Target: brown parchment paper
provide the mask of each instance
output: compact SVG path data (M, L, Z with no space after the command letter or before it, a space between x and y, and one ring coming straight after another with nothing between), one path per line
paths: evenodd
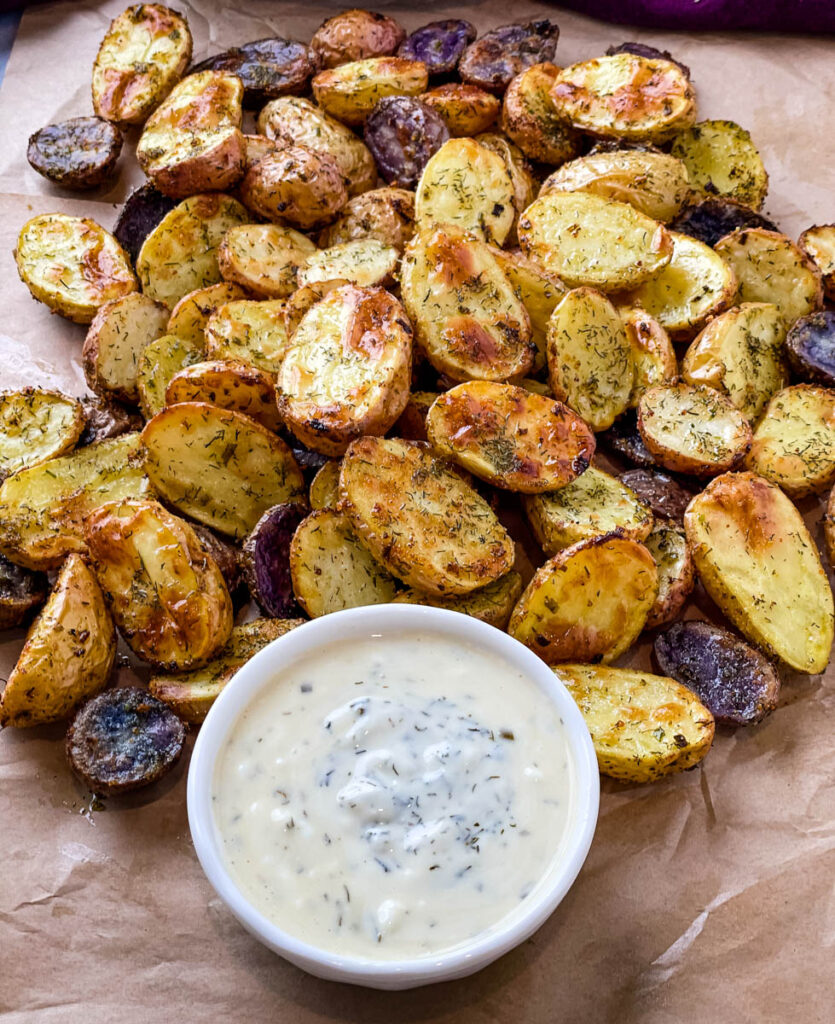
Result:
M707 759L697 770L644 788L604 781L599 824L590 856L575 886L547 924L523 946L471 979L407 993L380 993L318 981L291 967L248 936L214 896L195 859L186 824L184 779L187 759L157 789L96 808L65 767L61 727L0 732L0 1010L3 1022L82 1021L86 1024L241 1021L483 1024L733 1022L831 1022L835 925L835 787L831 738L835 721L835 671L820 677L786 676L781 708L759 728L720 732ZM693 71L702 117L731 117L750 129L772 177L766 210L793 237L806 226L835 219L835 135L830 124L835 92L835 43L825 39L657 33L604 25L544 4L487 2L466 5L377 3L411 29L433 18L464 15L481 29L534 15L555 17L562 29L557 58L562 65L597 54L628 37L673 50ZM107 194L81 200L47 184L24 161L27 135L48 121L89 113L89 69L108 21L123 8L122 0L40 6L24 15L0 95L0 376L3 387L46 383L84 394L79 358L84 332L31 300L17 277L11 253L19 226L35 213L58 210L92 216L109 228L118 202L139 179L127 144L119 181ZM195 57L274 32L304 39L341 4L179 1L195 35ZM6 677L22 644L22 630L0 637L0 676ZM804 509L819 542L820 507L812 501ZM687 615L713 614L708 600L698 594ZM646 643L629 660L649 668Z

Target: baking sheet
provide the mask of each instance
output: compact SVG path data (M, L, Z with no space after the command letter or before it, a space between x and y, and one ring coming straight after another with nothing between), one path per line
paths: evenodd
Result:
M473 978L408 993L378 993L314 980L273 955L248 936L215 898L196 861L186 826L184 763L155 790L97 808L65 769L61 727L0 732L0 920L3 924L0 1005L4 1022L76 1021L131 1024L150 1020L319 1022L497 1024L563 1021L659 1024L672 1021L821 1022L832 1020L832 947L835 942L835 782L831 738L835 713L835 671L823 677L786 676L781 709L754 730L719 730L713 750L699 769L645 788L604 781L599 826L586 867L560 908L532 940ZM601 54L610 43L632 38L670 49L692 68L702 117L733 117L751 131L772 177L766 211L790 234L835 217L835 136L829 126L835 86L834 45L822 39L656 33L606 26L544 4L515 3L513 9L493 0L464 6L376 4L412 28L430 19L464 15L482 30L514 18L552 15L560 25L559 63ZM123 2L45 4L24 14L0 97L0 267L2 387L42 383L84 393L79 360L84 330L48 313L18 281L11 253L19 227L30 215L59 209L113 224L115 205L139 179L123 155L119 183L106 194L80 200L46 183L24 161L27 135L48 121L89 113L89 67L108 22ZM324 17L345 5L242 1L233 5L195 1L174 5L189 16L197 59L228 45L277 32L306 40ZM23 640L21 630L0 641L0 676L7 676ZM809 502L804 508L820 542L819 507ZM705 598L697 598L687 614L711 613ZM629 659L649 668L646 645Z

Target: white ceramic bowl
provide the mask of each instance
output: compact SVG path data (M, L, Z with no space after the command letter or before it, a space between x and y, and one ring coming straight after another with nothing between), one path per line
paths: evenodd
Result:
M189 823L196 852L209 881L229 909L256 938L294 964L318 977L383 989L403 989L462 977L481 969L528 938L551 915L573 883L587 855L596 824L599 799L599 779L596 759L590 736L575 702L550 669L528 649L498 629L465 615L429 607L392 604L353 609L318 618L273 641L244 665L224 689L202 725L191 759L187 791ZM497 653L529 677L558 709L576 770L570 815L559 855L535 889L501 924L446 953L407 960L377 961L327 952L294 937L265 917L241 892L225 867L211 805L211 787L216 760L233 723L260 690L292 662L328 645L372 635L396 635L417 630L435 633Z

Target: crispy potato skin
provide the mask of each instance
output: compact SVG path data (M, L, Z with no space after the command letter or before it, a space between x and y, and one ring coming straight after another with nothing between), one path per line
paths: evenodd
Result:
M832 489L827 504L827 511L824 517L824 534L826 551L830 566L835 570L835 487Z
M149 296L136 292L107 303L98 310L87 333L82 352L82 364L87 384L94 393L130 403L138 402L137 373L139 358L144 347L165 333L169 318L169 309Z
M27 387L20 390L0 392L0 482L8 475L26 467L37 465L64 454L74 448L85 426L85 416L80 402L56 391Z
M232 601L215 561L208 556L190 525L153 501L127 500L102 505L91 513L84 530L95 574L113 616L125 640L139 657L167 670L186 670L204 663L217 654L229 638L233 623Z
M384 56L358 60L319 72L312 80L312 88L317 103L330 115L345 124L354 127L362 125L373 110L377 102L384 97L400 95L417 96L427 90L428 76L426 65L420 62L392 56Z
M211 315L221 306L239 299L246 299L248 294L239 284L226 281L203 288L198 288L184 296L176 304L171 312L165 333L173 334L198 347L205 343L204 331Z
M341 504L361 542L389 571L409 585L427 593L442 596L466 594L499 578L512 568L515 545L487 503L447 465L416 444L398 440L366 437L352 443L343 458L340 476Z
M453 137L471 137L488 130L493 126L500 111L500 102L497 97L476 86L458 82L449 82L435 87L422 95L420 99L435 110L442 118Z
M278 409L283 421L305 445L326 455L341 455L353 439L367 435L382 435L396 422L407 402L411 373L412 330L401 304L382 288L363 288L350 284L335 288L305 314L291 339L276 381Z
M516 571L511 571L495 582L466 595L446 598L428 595L414 589L404 591L393 599L392 603L413 604L441 608L469 615L502 630L506 629L511 613L522 592L522 577Z
M629 648L640 633L657 596L658 588L656 565L648 550L640 543L616 532L584 540L565 548L539 568L523 593L511 616L508 632L549 664L565 661L612 661Z
M581 711L591 734L601 773L626 782L645 783L692 767L704 758L712 745L715 729L714 716L692 691L672 678L624 669L577 664L562 664L554 669L556 676L568 689Z
M645 629L655 629L676 619L695 585L695 568L683 528L669 521L657 520L644 543L656 562L659 582L658 596L646 620Z
M171 90L184 73L192 58L192 37L186 20L174 11L160 4L142 4L129 7L112 22L101 44L93 66L92 89L93 106L97 115L120 124L141 124Z
M48 179L66 188L84 190L98 187L114 174L124 139L117 127L98 117L77 117L55 124L49 124L30 136L27 151L27 160L36 171Z
M438 397L430 409L426 421L428 438L436 450L488 482L504 489L530 494L559 489L572 481L588 467L595 450L594 435L586 423L563 403L534 394L514 385L481 381L461 383Z
M281 423L276 406L275 390L271 376L253 366L242 362L229 360L213 360L196 363L184 368L173 375L165 390L165 405L169 406L184 402L206 402L239 412L252 418L271 431L277 431Z
M507 88L514 77L536 62L548 62L554 57L560 30L555 23L545 19L524 23L518 22L497 27L485 33L470 44L460 59L458 68L461 78L465 81L501 95Z
M400 188L386 187L369 191L349 199L336 221L324 230L320 238L320 244L325 247L362 238L371 238L398 249L401 253L414 233L414 215L415 193Z
M225 280L239 284L247 292L264 299L287 298L296 289L298 272L308 257L317 251L315 245L304 235L290 228L274 224L249 224L232 227L224 237L217 254L219 269Z
M769 179L761 158L748 132L735 122L726 120L709 120L697 123L674 138L671 150L672 156L682 160L687 170L687 176L694 189L709 197L726 197L742 203L755 210L760 210L768 190Z
M362 9L349 9L326 20L313 35L310 45L317 54L324 68L333 68L345 63L393 54L406 38L405 30L394 19L378 13Z
M815 545L797 509L779 488L752 472L722 474L692 500L685 514L685 529L697 573L709 595L734 624L753 643L801 673L822 673L829 662L833 638L833 596Z
M285 147L273 155L265 156L248 170L240 186L240 193L245 204L251 210L267 219L285 222L303 231L320 227L333 220L347 202L348 196L342 175L336 161L325 153L317 152L300 145Z
M501 128L529 159L547 164L558 165L577 156L580 149L580 137L560 114L550 94L560 69L550 62L542 62L525 70L511 81L503 99L501 118Z
M0 699L0 726L31 726L63 719L81 702L94 695L105 686L110 676L116 652L116 631L99 586L83 558L71 553L64 563L45 606L30 629L24 646Z

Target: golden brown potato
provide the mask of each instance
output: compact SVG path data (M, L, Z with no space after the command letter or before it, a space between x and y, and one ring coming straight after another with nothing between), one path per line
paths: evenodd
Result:
M282 315L286 337L285 348L306 313L333 290L352 282L339 278L306 285L297 289L285 303Z
M28 387L20 390L0 392L0 480L25 467L38 465L69 451L75 446L85 426L86 420L80 401L56 391Z
M204 71L189 76L178 83L147 121L137 146L136 157L142 170L160 191L175 198L182 198L202 192L225 190L233 186L243 175L246 148L241 130L243 85L238 77L218 71Z
M529 159L548 164L560 164L575 157L580 149L580 137L560 114L551 96L551 91L560 69L551 63L545 62L531 66L511 80L503 100L501 119L502 129Z
M315 245L306 236L291 228L273 224L249 224L232 227L224 237L217 254L220 272L225 280L236 283L257 297L268 299L288 297L296 289L298 272L309 256L317 251Z
M752 440L751 426L746 418L726 396L705 385L671 384L656 385L644 393L638 404L638 428L643 441L657 463L669 470L701 476L712 476L738 467L744 459Z
M823 287L826 295L830 300L835 301L835 224L812 226L801 234L798 243L803 252L813 261L821 275Z
M362 125L379 100L387 96L400 95L417 96L426 91L428 80L426 65L421 62L390 56L382 56L353 61L319 73L312 79L312 89L317 102L328 114L347 125L356 126Z
M554 668L555 675L567 688L578 705L591 735L601 774L632 783L645 783L692 767L704 758L711 746L715 730L714 718L710 711L689 688L670 678L626 669L577 664L562 664Z
M247 297L247 292L237 284L225 282L203 288L199 288L185 295L174 307L169 318L165 333L176 335L195 346L203 346L205 342L204 331L210 317L220 306Z
M691 501L685 515L685 529L697 573L707 592L731 621L749 640L798 671L809 673L823 672L829 661L833 638L833 596L814 543L797 509L779 488L755 474L746 472L721 475Z
M658 520L644 543L656 562L659 585L658 596L646 620L645 629L655 629L676 619L695 585L695 569L684 531L679 525L670 521Z
M286 147L275 154L264 157L248 170L240 186L240 194L247 207L266 219L284 222L302 230L320 227L334 218L346 203L348 196L338 164L329 155L296 145Z
M344 456L340 476L341 503L360 541L385 568L409 585L427 593L443 596L469 593L498 579L511 569L514 558L514 544L488 504L447 465L416 444L398 440L366 437L352 443Z
M529 315L531 323L531 339L536 348L532 371L537 373L546 366L547 329L549 321L555 307L568 290L556 274L546 271L540 264L530 259L517 249L501 249L492 245L491 251Z
M341 466L341 460L329 460L319 469L311 482L309 493L309 502L311 510L332 509L337 509L339 502L339 477Z
M244 361L271 375L278 373L289 340L285 317L285 303L280 300L261 301L237 300L218 307L210 317L205 330L207 356L211 359Z
M657 596L658 586L655 562L646 548L640 543L615 533L585 540L560 551L537 571L522 595L511 616L508 633L550 664L565 661L612 661L629 648L640 633Z
M145 469L155 489L163 499L191 518L225 535L241 539L249 533L266 510L276 504L304 499L305 493L303 476L286 444L255 421L244 415L206 403L190 402L168 407L151 419L142 432Z
M324 21L314 34L310 44L325 68L332 68L348 62L393 54L405 38L405 31L394 19L378 13L360 9L351 9L342 12Z
M754 432L752 444L746 460L746 468L779 486L793 499L821 493L835 485L835 389L805 384L799 384L781 390L771 398Z
M502 158L509 175L513 188L513 203L516 217L506 240L506 244L513 245L517 244L516 229L516 221L537 196L538 184L534 178L530 166L521 150L504 135L494 132L483 132L474 140Z
M578 415L560 402L531 393L523 388L502 383L472 381L460 384L438 397L430 409L426 421L427 436L436 451L493 485L504 489L531 494L563 488L586 470L596 449L593 432Z
M156 502L133 499L107 503L94 510L86 522L85 534L95 574L119 630L132 650L144 660L170 671L190 669L211 659L227 642L233 625L232 603L222 575L213 559L207 556L191 526Z
M101 591L93 575L80 555L71 553L63 564L47 602L30 629L18 660L7 681L0 700L0 726L32 726L64 719L79 704L99 692L108 683L116 652L116 632Z
M516 571L511 571L493 583L464 595L446 598L425 594L413 588L398 594L391 603L412 604L440 608L468 615L501 629L506 629L511 613L522 592L522 578Z
M93 68L92 93L94 111L99 117L121 124L141 124L168 94L184 73L192 58L192 37L186 20L176 12L160 4L138 4L129 7L113 20L99 48Z
M607 138L635 139L645 142L663 142L693 123L696 115L695 93L689 79L680 66L667 60L647 58L628 53L620 53L578 63L559 71L550 94L560 115L579 130Z
M331 291L305 314L292 336L277 377L276 388L279 412L286 425L307 446L328 455L341 455L353 439L367 435L382 435L394 424L406 405L410 385L412 333L401 304L382 288L362 288L348 283Z
M361 287L388 286L393 284L396 279L400 257L398 249L373 239L363 238L334 245L326 249L316 251L309 255L299 270L298 283L300 287L332 281L346 281Z
M167 307L146 295L135 292L107 303L98 310L87 333L82 353L82 363L87 383L93 392L105 398L114 398L131 404L138 401L137 376L139 358L145 346L167 332L169 311Z
M320 238L320 244L325 247L363 238L369 238L394 247L401 252L414 233L414 193L400 188L386 187L372 190L351 198L342 210L336 221L324 230Z
M283 144L261 134L244 134L244 173L267 155L275 155L283 148Z
M453 137L471 137L488 130L494 125L500 109L500 102L497 97L476 86L459 82L449 82L433 88L420 96L420 100L435 110L441 117Z
M748 132L735 122L727 120L707 120L693 125L674 137L671 153L684 163L690 183L694 188L708 197L721 196L740 202L755 210L761 209L768 189L768 176L759 153L754 145Z
M531 339L530 318L501 267L492 248L476 237L452 225L429 225L418 233L406 249L401 267L401 294L419 345L435 369L457 381L472 379L504 380L526 374L533 364L534 348Z
M149 419L162 410L166 403L166 389L173 376L183 369L202 361L205 356L205 347L199 343L195 344L175 335L164 335L145 346L140 355L137 368L137 387L140 407L145 418Z
M629 344L631 349L635 375L629 402L630 407L636 408L643 392L656 384L671 381L677 377L678 367L675 351L667 332L654 318L639 308L620 308L618 312L623 322Z
M137 291L137 282L127 255L114 237L93 220L60 214L45 214L30 219L21 229L14 254L19 275L34 298L42 302L55 312L76 323L90 324L98 310L106 303Z
M216 360L195 363L178 371L171 377L165 390L165 406L188 402L206 402L247 415L271 431L277 431L281 424L276 405L275 389L270 375L247 363L225 360Z

